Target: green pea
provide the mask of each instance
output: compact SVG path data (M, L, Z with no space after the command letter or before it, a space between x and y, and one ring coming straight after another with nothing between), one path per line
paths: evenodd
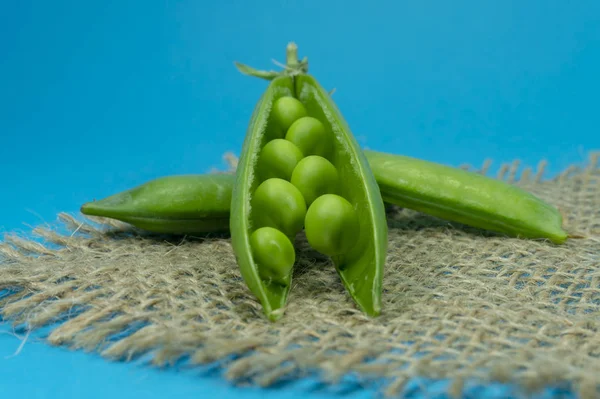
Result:
M312 248L328 256L334 256L347 253L358 241L360 227L358 218L352 204L344 198L335 194L326 194L317 198L308 209L305 221L305 231L307 239Z
M289 181L293 171L299 161L303 158L303 154L297 146L289 141L282 139L274 139L266 144L263 148L259 156L257 163L257 172L260 179L265 180L271 178L280 178Z
M256 190L252 198L252 211L255 228L266 227L272 227L280 230L289 237L293 237L302 229L307 209L306 203L300 191L288 181L278 178L270 178L261 183Z
M333 164L328 160L320 156L312 155L302 159L296 166L291 176L291 182L303 195L308 206L319 196L330 193L335 193L337 190L339 179L337 170Z
M333 146L332 138L328 133L323 123L314 117L306 116L297 120L291 125L286 134L285 138L295 144L302 152L304 156L315 155L326 157L331 153Z
M278 99L273 103L273 107L271 115L271 121L272 125L269 130L270 134L270 138L283 138L291 125L297 120L307 115L307 111L304 105L296 98L289 96L285 96Z
M262 278L268 280L288 282L295 260L295 250L293 244L287 236L277 229L270 227L261 227L253 232L250 237L250 245L253 251L253 255L256 262Z

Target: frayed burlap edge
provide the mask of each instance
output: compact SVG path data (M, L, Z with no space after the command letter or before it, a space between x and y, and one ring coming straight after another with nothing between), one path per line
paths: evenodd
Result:
M0 289L9 291L0 301L1 316L15 325L32 331L53 323L46 340L51 344L98 352L110 359L131 360L150 353L154 365L166 365L183 361L190 365L217 363L231 382L267 386L314 373L326 383L336 383L351 375L363 383L380 382L386 395L399 395L413 377L451 378L450 393L459 396L468 381L515 383L527 393L551 384L571 384L582 398L597 398L600 369L600 176L596 153L585 167L572 166L552 180L541 180L545 163L541 162L536 173L527 168L517 181L518 162L502 167L496 177L523 187L560 208L565 217L565 228L578 238L559 246L544 241L508 238L393 207L389 208L389 254L384 282L383 315L372 320L354 308L329 262L309 248L303 236L298 238L299 260L285 317L278 323L269 323L239 275L228 237L172 237L151 235L118 222L97 218L82 219L60 213L62 232L53 226L39 227L33 231L43 242L10 234L0 246ZM235 158L229 157L229 163L235 167ZM487 172L488 162L479 172Z

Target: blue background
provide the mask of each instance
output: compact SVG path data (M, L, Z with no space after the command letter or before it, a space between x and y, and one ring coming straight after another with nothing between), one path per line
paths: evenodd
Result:
M585 162L590 150L600 149L598 98L600 91L600 2L595 0L571 2L546 0L510 1L390 1L360 2L352 0L256 1L44 1L4 0L0 8L0 163L3 183L0 198L0 232L28 233L33 225L55 221L58 211L76 212L82 203L118 192L159 176L184 173L204 173L215 167L224 168L223 152L239 152L251 112L267 81L241 75L232 65L235 60L263 69L277 68L270 60L284 61L287 41L297 41L300 56L309 58L310 70L326 89L336 88L334 98L362 146L458 166L464 163L480 166L487 157L494 160L492 172L502 163L517 159L534 168L542 157L550 161L547 178L574 162ZM217 372L187 374L105 362L96 356L49 347L31 337L17 356L11 356L20 345L6 325L0 337L0 392L31 398L78 397L130 397L163 398L167 393L177 397L211 392L226 398L243 392L256 396L256 390L236 390L220 379ZM295 394L332 394L337 389L312 391L300 382L291 390L269 390L268 396L291 397ZM366 397L370 392L353 392L354 396Z

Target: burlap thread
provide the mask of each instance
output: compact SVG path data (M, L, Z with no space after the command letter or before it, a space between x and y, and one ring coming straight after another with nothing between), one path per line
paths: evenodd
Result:
M600 172L596 153L586 166L570 168L556 178L542 181L543 163L536 174L529 168L515 181L516 163L503 168L497 177L519 185L562 209L568 231L580 237L558 246L544 241L507 238L403 209L389 208L389 255L385 272L382 316L371 320L356 310L333 269L322 256L309 249L303 236L298 237L299 259L285 317L277 323L268 322L240 276L228 237L171 237L151 235L114 221L59 215L64 231L42 225L33 231L45 241L43 245L28 238L10 234L0 246L0 290L6 290L0 302L1 316L15 324L33 330L56 322L46 339L51 344L98 352L109 359L126 360L149 354L157 366L185 360L189 365L217 363L232 382L266 386L312 373L331 384L353 374L365 382L383 381L382 393L397 396L412 377L451 378L451 393L460 394L464 383L472 380L516 383L527 392L552 384L571 383L582 398L598 398L600 375Z

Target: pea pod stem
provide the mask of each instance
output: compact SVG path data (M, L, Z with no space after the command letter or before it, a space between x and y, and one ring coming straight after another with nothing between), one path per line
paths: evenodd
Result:
M236 61L234 64L240 72L246 75L260 78L271 81L283 75L290 76L295 76L301 74L308 74L308 58L306 57L299 61L297 50L298 50L297 45L293 42L289 42L286 48L286 64L282 64L276 61L273 62L284 69L284 72L272 71L262 71Z

